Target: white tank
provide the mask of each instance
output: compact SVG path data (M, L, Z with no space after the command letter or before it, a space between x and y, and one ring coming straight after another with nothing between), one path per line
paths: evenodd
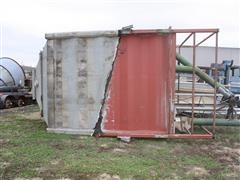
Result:
M25 74L23 68L14 60L10 58L6 57L2 57L1 59L0 57L0 87L3 86L24 86Z

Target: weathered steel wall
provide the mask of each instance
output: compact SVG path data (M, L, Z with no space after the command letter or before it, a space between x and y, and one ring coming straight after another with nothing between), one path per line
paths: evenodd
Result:
M175 33L153 33L143 32L139 33L134 31L128 35L122 35L120 40L117 54L111 78L108 89L108 94L106 99L101 128L103 135L111 136L130 136L145 137L163 135L171 133L171 120L174 118L171 116L174 112L173 108L174 94L175 68Z
M46 35L47 39L48 39L46 47L43 52L43 59L46 59L46 63L42 63L47 66L47 72L42 73L48 76L43 77L43 82L47 83L47 97L43 97L43 104L47 103L47 109L43 108L45 118L48 123L48 130L53 131L86 134L92 133L100 111L104 94L106 81L115 57L118 40L117 32L92 32L90 33L80 33L50 34Z

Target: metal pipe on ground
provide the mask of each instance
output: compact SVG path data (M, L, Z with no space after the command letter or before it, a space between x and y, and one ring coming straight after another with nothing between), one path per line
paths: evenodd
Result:
M240 126L240 120L236 120L222 119L216 119L215 124L217 126ZM194 125L207 126L211 126L213 125L213 121L212 119L204 118L200 119L202 118L195 118L194 121Z

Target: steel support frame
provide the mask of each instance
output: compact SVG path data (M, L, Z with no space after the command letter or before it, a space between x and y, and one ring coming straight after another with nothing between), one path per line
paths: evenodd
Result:
M119 131L107 131L104 133L98 135L98 137L104 136L105 137L114 137L112 136L119 137L127 137L136 138L140 137L145 138L161 138L178 139L211 139L214 137L212 133L204 127L202 125L201 128L207 133L203 134L165 134L164 131L162 135L160 132L145 131L141 132L139 132Z
M211 37L215 35L215 64L219 63L218 62L218 35L219 29L174 29L173 31L176 33L189 33L189 34L182 42L178 47L178 51L180 55L181 53L181 48L184 47L188 47L192 48L193 52L193 69L195 69L196 63L196 47L197 47ZM195 75L195 70L193 70L192 81L192 110L191 129L191 134L171 134L169 138L207 138L207 139L216 137L215 136L215 132L216 110L216 96L217 89L216 91L217 74L217 70L215 67L214 72L214 78L215 82L214 91L214 97L213 120L213 127L212 132L208 131L206 128L202 128L208 133L204 134L194 134L194 123L193 125L194 117L194 113L195 93L195 79L196 73ZM200 33L212 33L206 37L202 40L200 42L196 43L196 35ZM188 40L192 35L193 37L193 41L191 46L184 46L184 45ZM180 76L178 76L178 91L180 88Z
M147 138L159 138L180 139L213 139L215 135L215 129L216 107L216 101L214 105L213 127L213 131L211 132L207 129L204 127L202 127L205 133L193 133L194 131L193 123L194 117L194 104L195 84L193 83L192 88L193 92L192 107L193 112L192 115L192 127L191 131L188 132L188 134L177 134L174 132L169 130L168 133L164 132L152 131L120 131L122 130L116 131L104 131L100 134L96 135L98 136L113 137L113 136L121 137L125 137L140 138L138 137ZM155 32L164 33L189 33L189 36L185 39L184 40L178 48L180 54L181 52L181 47L185 47L184 45L191 36L193 36L193 45L191 46L187 46L193 48L193 67L197 66L196 65L195 61L197 60L195 59L196 53L196 47L203 43L204 42L215 34L216 34L215 59L215 63L217 63L218 43L218 29L173 29L169 28L171 29L161 30L134 30L130 32L135 34L142 33L157 33ZM211 34L198 43L196 43L196 35L199 33L211 33ZM170 117L168 120L169 125L173 125L173 123ZM216 97L216 83L215 84L214 93L214 97ZM195 81L195 72L194 70L193 77L193 82L196 82ZM215 71L215 83L216 79L217 71Z

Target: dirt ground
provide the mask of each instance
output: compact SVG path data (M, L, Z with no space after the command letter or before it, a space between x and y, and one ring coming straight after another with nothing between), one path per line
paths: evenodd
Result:
M40 179L100 179L104 180L131 179L230 179L240 179L240 128L236 127L217 127L216 131L217 135L215 140L194 140L140 139L134 139L129 143L125 143L115 138L97 138L85 136L60 134L50 133L46 131L46 125L40 117L39 111L36 105L29 106L5 110L0 110L0 179Z

